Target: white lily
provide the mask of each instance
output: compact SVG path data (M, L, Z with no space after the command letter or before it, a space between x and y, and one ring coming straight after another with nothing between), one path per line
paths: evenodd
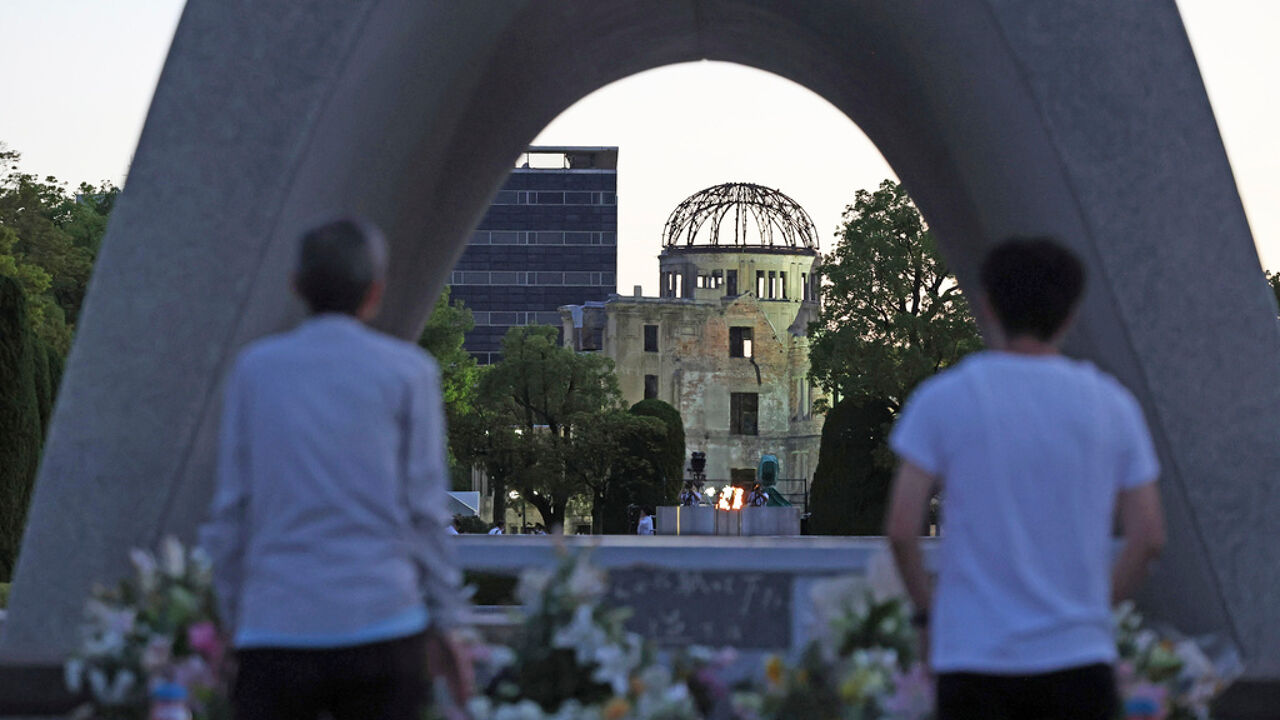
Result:
M160 566L162 571L171 578L181 578L185 573L185 551L180 541L175 536L167 536L161 541L160 554Z
M140 591L145 594L153 592L157 585L156 571L157 567L155 558L148 552L141 549L135 548L129 551L129 558L137 573Z

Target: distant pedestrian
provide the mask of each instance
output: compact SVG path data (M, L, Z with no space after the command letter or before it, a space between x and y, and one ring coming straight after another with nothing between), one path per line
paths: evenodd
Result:
M202 542L212 557L219 610L236 650L238 674L231 696L237 719L420 719L429 692L426 663L462 702L470 692L469 660L449 632L464 606L459 574L446 534L449 487L439 372L433 360L415 345L379 333L362 324L377 314L388 260L381 232L361 222L345 220L321 226L303 236L293 285L312 313L297 329L252 343L238 356L225 381L217 475L210 520L201 530Z
M987 316L993 349L976 354L919 386L905 405L890 438L901 462L892 489L887 529L900 572L917 611L914 618L937 681L937 720L1038 718L1068 720L1112 720L1118 710L1112 663L1117 659L1110 605L1134 592L1164 540L1163 518L1157 486L1158 464L1140 405L1126 388L1090 363L1064 358L1058 350L1084 288L1084 269L1076 256L1050 240L1008 240L992 250L980 269L982 295L972 304ZM918 537L935 490L943 489L943 527L935 592L923 567ZM1113 564L1111 534L1116 507L1125 545Z
M637 525L637 535L655 535L653 517L645 507L640 507L640 518Z
M503 528L500 523L494 522L486 534L490 535L500 535L504 534Z
M768 501L768 496L759 483L756 483L748 494L747 499L747 505L753 507L761 507L767 505Z

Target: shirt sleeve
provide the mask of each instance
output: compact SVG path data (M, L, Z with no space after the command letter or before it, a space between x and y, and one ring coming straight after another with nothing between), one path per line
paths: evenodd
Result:
M1121 442L1119 464L1119 489L1126 490L1138 487L1155 481L1158 477L1160 468L1150 431L1140 405L1130 392L1121 386L1121 395L1120 430L1117 434Z
M901 460L908 461L934 476L940 476L943 465L943 457L936 397L936 387L929 382L918 388L901 411L890 435L890 446Z
M462 589L461 574L455 561L454 544L445 532L452 519L447 510L448 473L445 446L446 431L438 370L433 363L424 363L425 370L414 381L409 391L409 409L405 434L407 450L406 469L406 496L413 539L412 546L419 569L423 594L434 625L447 628L460 624L467 603Z
M247 428L245 420L245 390L242 370L238 362L226 379L216 463L215 489L210 509L210 518L199 530L199 542L212 561L214 590L223 627L230 634L235 632L238 615L239 600L243 579L243 567L247 528L246 517L249 502Z

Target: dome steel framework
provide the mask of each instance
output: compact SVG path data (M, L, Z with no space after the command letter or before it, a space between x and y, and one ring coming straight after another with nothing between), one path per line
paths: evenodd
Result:
M669 216L663 231L663 246L668 249L681 246L754 247L786 247L818 251L816 228L810 216L796 201L778 190L751 183L726 183L701 190L682 201ZM732 225L732 234L721 235L726 220ZM754 243L749 229L756 229Z

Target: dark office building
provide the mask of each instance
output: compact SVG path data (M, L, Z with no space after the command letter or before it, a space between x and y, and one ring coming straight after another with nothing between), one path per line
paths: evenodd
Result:
M522 157L487 212L451 275L452 297L463 301L474 313L475 328L467 337L465 346L482 364L500 359L501 340L510 327L535 324L560 325L559 306L603 299L615 291L617 254L616 147L532 147Z

